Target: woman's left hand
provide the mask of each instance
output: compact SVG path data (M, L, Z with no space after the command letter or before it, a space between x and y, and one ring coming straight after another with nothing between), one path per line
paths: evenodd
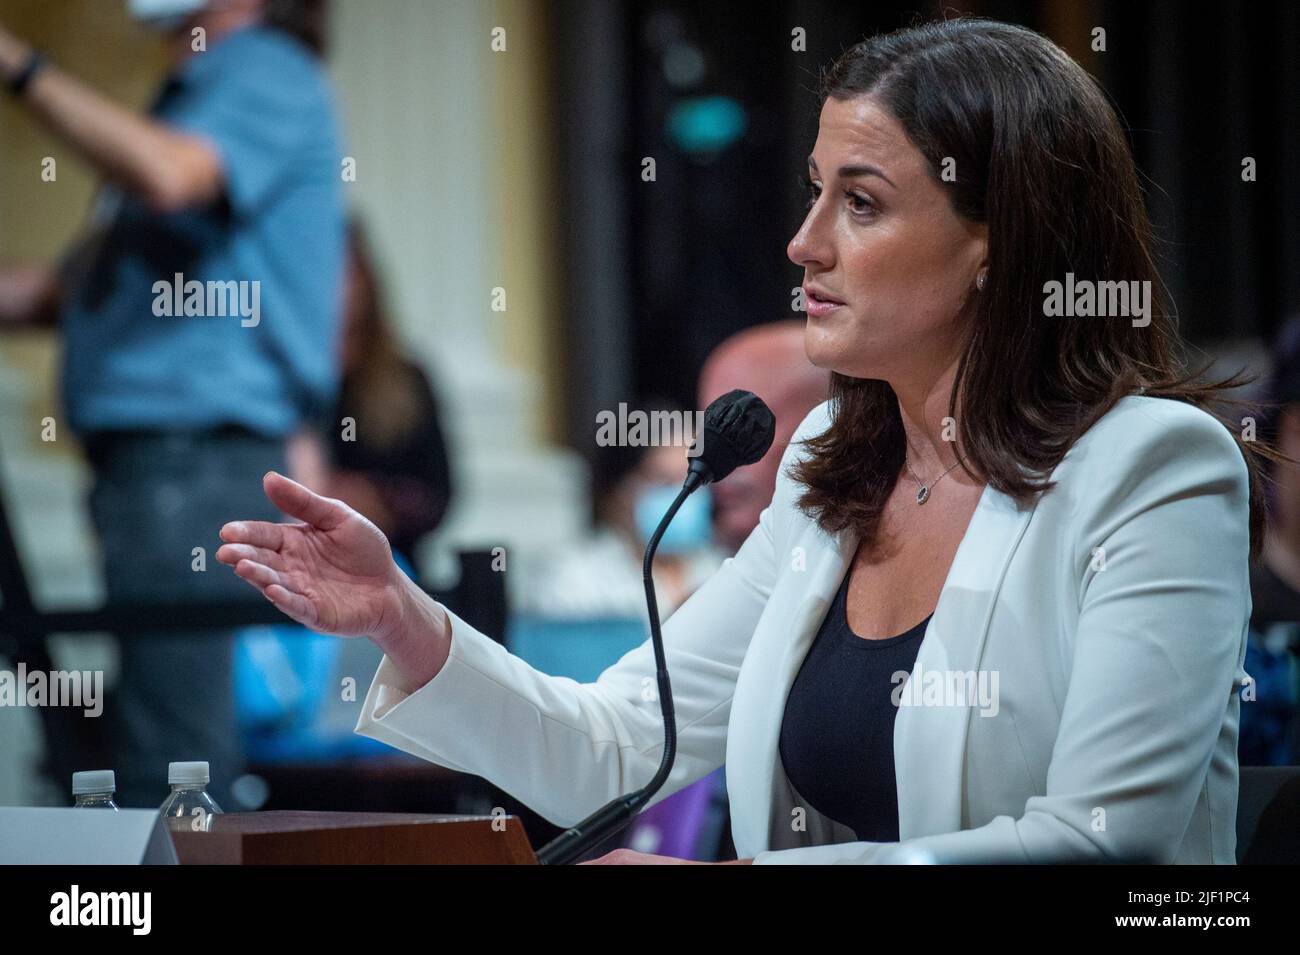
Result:
M643 853L621 847L602 856L579 864L604 865L671 865L702 864L678 858L666 856Z
M581 863L583 865L697 865L720 864L748 864L751 860L737 860L726 863L709 863L638 852L633 850L621 848L596 859Z

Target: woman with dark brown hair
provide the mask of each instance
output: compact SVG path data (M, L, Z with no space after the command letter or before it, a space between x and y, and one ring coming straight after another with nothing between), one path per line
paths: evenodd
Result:
M392 327L386 296L366 230L355 219L349 224L343 302L343 322L338 344L340 390L328 417L294 436L288 451L288 469L300 482L363 513L382 531L394 551L413 563L418 542L442 523L451 502L452 469L441 422L441 410L428 375L404 355Z
M772 503L746 544L664 626L680 738L677 761L660 798L726 763L736 849L754 862L1017 861L1234 862L1239 698L1249 605L1247 561L1262 524L1254 446L1245 446L1207 408L1230 382L1204 383L1181 368L1172 316L1162 299L1135 169L1120 123L1094 80L1052 43L1025 28L957 19L875 37L849 50L826 74L818 136L808 163L809 210L788 251L804 272L809 358L835 373L833 399L811 413L792 442ZM586 685L549 679L393 575L384 544L361 516L274 475L265 489L300 525L228 524L220 557L292 617L325 632L366 633L385 650L357 730L440 764L480 774L565 825L653 776L662 746L658 707L641 693L656 668L647 644ZM606 861L654 861L622 850Z
M412 561L419 539L439 527L451 502L451 465L441 423L441 411L427 374L404 355L393 331L384 292L365 230L354 220L349 227L344 316L340 350L341 388L326 435L330 469L327 479L327 492L367 515L384 533L394 549Z

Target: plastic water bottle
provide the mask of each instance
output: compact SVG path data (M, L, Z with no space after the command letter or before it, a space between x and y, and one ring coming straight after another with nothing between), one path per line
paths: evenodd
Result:
M160 813L165 818L169 828L180 831L210 831L212 816L223 812L205 789L210 780L209 765L207 761L169 762L168 776L171 792L160 808Z
M119 811L113 799L115 791L115 773L111 770L75 772L72 777L72 790L74 798L74 808L95 808Z

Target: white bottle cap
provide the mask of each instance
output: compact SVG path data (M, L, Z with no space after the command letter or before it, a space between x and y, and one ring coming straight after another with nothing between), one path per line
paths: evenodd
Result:
M169 762L168 775L168 781L170 785L193 785L206 786L210 780L208 761Z
M77 771L72 775L72 792L74 796L79 795L106 793L110 794L115 792L115 775L113 770Z

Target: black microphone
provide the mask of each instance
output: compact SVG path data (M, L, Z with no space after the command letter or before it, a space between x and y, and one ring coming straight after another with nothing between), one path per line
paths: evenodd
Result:
M568 864L628 824L664 784L675 760L677 734L673 703L652 576L653 557L664 532L686 498L699 487L723 479L737 467L757 462L767 453L775 437L775 417L763 401L750 392L735 389L712 402L705 411L703 424L688 453L693 456L683 487L657 527L645 549L643 576L664 728L665 744L659 768L646 787L616 798L558 836L536 853L540 864Z
M733 390L713 401L705 411L701 432L696 438L688 454L692 457L687 480L688 485L695 481L692 488L723 480L737 467L755 463L765 455L772 445L775 434L775 418L761 398L746 390Z

